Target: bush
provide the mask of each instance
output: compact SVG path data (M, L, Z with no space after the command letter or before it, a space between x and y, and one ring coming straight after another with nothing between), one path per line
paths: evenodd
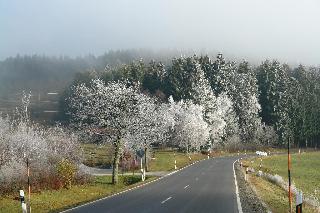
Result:
M77 170L75 164L70 161L66 159L64 159L58 163L56 167L58 175L59 176L62 183L62 186L68 189L70 189L75 178L75 177Z
M123 180L124 185L131 185L136 183L140 181L141 181L141 177L139 176L125 176L124 175Z
M43 189L57 189L62 187L70 187L73 180L84 182L87 180L80 178L74 179L76 169L82 159L82 152L76 136L68 132L60 126L49 128L45 128L39 125L32 124L29 120L23 119L2 118L0 115L0 195L11 193L19 189L26 188L27 184L26 160L28 159L31 173L31 185L32 191L39 191ZM66 164L61 163L63 159L68 159ZM57 167L62 172L58 174ZM66 179L60 178L65 177ZM68 169L68 171L63 170Z

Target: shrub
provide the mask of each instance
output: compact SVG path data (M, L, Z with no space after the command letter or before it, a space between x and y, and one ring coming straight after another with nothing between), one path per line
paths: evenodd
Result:
M73 182L75 178L76 172L77 171L76 167L74 163L66 159L63 159L58 163L56 167L58 175L59 176L61 181L62 181L62 186L68 189L71 188Z
M139 176L125 176L124 175L123 180L124 185L131 185L136 183L140 181L141 181L141 177Z
M21 188L25 188L27 183L26 161L28 158L31 175L31 185L32 191L38 191L42 189L57 189L63 186L68 187L70 186L70 181L62 182L56 168L58 163L64 159L68 159L68 163L72 164L76 168L80 163L82 159L82 151L80 148L77 137L73 134L68 133L67 131L60 126L49 128L45 128L39 125L32 124L29 120L18 119L2 118L0 115L0 194L7 194ZM69 167L71 171L75 169ZM85 179L80 181L83 182L87 180ZM80 180L81 178L75 179Z

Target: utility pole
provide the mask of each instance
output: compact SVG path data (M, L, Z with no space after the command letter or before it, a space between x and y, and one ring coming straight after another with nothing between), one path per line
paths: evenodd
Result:
M291 185L291 173L290 168L291 170L291 164L290 149L290 136L288 139L287 150L288 148L288 180L289 182L288 186L288 190L289 206L289 212L291 213L292 211L292 200Z
M26 159L27 172L27 176L28 192L28 199L27 212L31 213L31 201L30 203L31 197L31 192L30 177L30 167L29 158L26 154L25 152L24 154L24 159ZM24 197L24 192L23 195Z
M145 145L145 150L143 151L145 151L144 155L145 154L144 156L145 160L144 158L145 164L145 168L144 169L146 173L147 171L147 148Z
M175 149L174 152L174 169L177 170L176 160Z
M29 213L31 213L31 192L30 177L30 171L29 160L27 156L27 168L28 184L28 197L29 209L28 207Z

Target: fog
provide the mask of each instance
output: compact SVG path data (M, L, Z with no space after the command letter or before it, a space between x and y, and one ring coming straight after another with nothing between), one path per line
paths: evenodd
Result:
M33 0L24 1L14 0L0 0L0 60L19 54L34 54L79 56L91 53L97 55L109 50L140 48L156 50L170 49L189 50L208 52L222 52L241 58L258 61L268 58L276 58L284 62L298 64L316 65L320 63L320 30L319 26L320 18L319 8L320 4L317 0L222 0L127 0L57 0L53 1Z

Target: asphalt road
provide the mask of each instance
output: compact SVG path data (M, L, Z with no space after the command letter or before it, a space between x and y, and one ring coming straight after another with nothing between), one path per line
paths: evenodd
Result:
M101 200L73 209L67 212L87 213L92 212L96 213L103 212L121 213L130 212L134 213L138 212L141 213L150 212L154 213L161 212L175 212L173 213L184 212L198 213L200 212L229 213L238 212L235 182L234 180L233 163L237 158L233 157L225 157L223 158L216 158L202 161L182 170L155 182L134 190Z

